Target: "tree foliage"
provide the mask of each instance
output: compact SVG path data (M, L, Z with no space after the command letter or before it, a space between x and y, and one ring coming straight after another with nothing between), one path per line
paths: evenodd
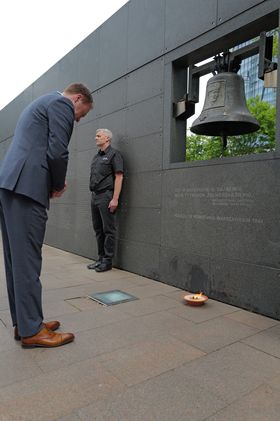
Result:
M260 129L256 132L244 135L228 137L227 148L223 149L222 141L220 137L211 137L203 135L193 135L187 136L186 147L186 160L206 160L226 156L238 156L255 153L259 153L271 151L275 149L275 133L276 107L267 102L260 100L262 99L258 96L254 98L250 98L247 102L248 108L251 113L258 121L260 125Z

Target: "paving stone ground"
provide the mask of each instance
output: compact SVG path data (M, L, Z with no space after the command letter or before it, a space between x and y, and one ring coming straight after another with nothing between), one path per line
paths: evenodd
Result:
M184 291L116 268L103 274L87 270L88 259L44 245L42 275L44 312L46 320L61 320L61 330L74 332L76 337L73 343L53 349L22 349L19 343L13 340L5 282L3 258L0 262L0 421L50 421L54 420L65 421L155 421L280 421L280 322L211 299L203 307L190 307L183 302ZM87 298L89 294L114 289L120 289L138 297L137 301L106 307Z

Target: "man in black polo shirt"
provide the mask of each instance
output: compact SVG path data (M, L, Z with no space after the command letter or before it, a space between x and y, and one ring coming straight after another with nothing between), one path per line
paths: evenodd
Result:
M115 212L118 206L118 202L122 187L123 177L123 159L119 151L111 147L112 133L109 129L97 129L95 138L99 151L94 157L91 164L90 183L90 189L92 193L91 204L92 217L93 227L95 231L97 242L99 259L96 262L88 265L88 269L95 269L96 272L103 272L112 269L112 261L115 249L116 219Z

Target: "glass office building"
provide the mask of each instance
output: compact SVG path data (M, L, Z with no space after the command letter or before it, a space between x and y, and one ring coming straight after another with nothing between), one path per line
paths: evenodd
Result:
M252 98L258 96L264 101L268 102L272 105L276 105L276 88L264 88L264 84L263 80L259 79L258 75L259 55L258 54L242 61L240 69L238 73L243 76L245 87L245 93L247 99ZM268 35L278 36L277 30L272 30ZM254 41L251 40L237 47L237 49L250 43ZM277 61L277 57L273 57L273 61Z
M276 101L276 88L264 88L264 81L258 78L258 65L259 59L258 55L249 58L245 60L243 60L239 74L241 74L244 80L246 97L247 99L258 96L264 101L268 102L272 105L275 105Z

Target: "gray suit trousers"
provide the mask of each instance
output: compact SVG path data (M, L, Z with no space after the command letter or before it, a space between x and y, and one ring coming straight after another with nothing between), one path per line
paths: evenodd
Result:
M43 320L40 277L42 261L41 251L44 238L47 219L47 213L46 208L37 202L30 198L4 189L0 189L0 217L2 236L8 296L10 309L13 324L18 326L19 334L24 337L35 335L42 327Z

